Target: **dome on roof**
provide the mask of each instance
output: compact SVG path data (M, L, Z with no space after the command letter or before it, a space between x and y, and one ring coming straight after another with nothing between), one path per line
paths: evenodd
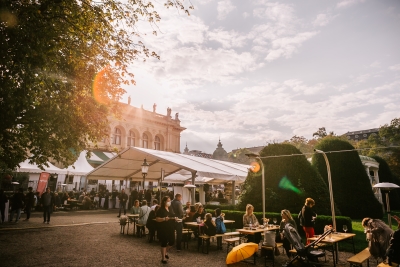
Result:
M367 156L359 155L361 156L359 156L362 161L370 161L377 162L375 159Z
M219 142L218 142L216 150L213 153L213 159L222 160L227 160L228 158L228 153L224 150L226 149L223 149L221 141L219 139Z

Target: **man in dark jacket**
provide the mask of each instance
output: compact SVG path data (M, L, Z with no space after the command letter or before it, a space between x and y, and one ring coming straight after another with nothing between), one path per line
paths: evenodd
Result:
M181 194L177 194L176 193L175 198L171 203L171 206L176 217L177 217L181 220L179 222L175 222L175 228L177 237L176 240L176 247L177 251L180 251L181 249L181 245L182 235L183 225L182 221L184 213L183 214L183 209L181 201L182 200L182 196Z
M121 215L121 209L125 210L124 211L124 215L126 215L126 204L128 199L128 195L126 194L124 189L122 189L122 190L118 197L119 199L119 215L116 217L120 217Z
M32 191L32 187L30 187L28 188L28 192L25 196L25 205L26 219L23 221L29 221L29 220L31 213L31 209L33 208L35 199L34 198L34 193Z
M52 211L54 204L54 197L52 193L50 192L50 188L47 188L45 193L42 194L41 199L41 205L43 208L43 219L44 219L43 223L46 223L46 217L47 219L47 224L49 224L50 220L50 215Z
M5 217L5 205L8 201L8 199L6 195L4 194L4 190L2 189L0 189L0 205L1 219L1 223L4 223Z
M11 222L13 218L14 212L17 212L17 216L15 222L18 223L20 217L21 211L24 205L24 198L23 189L19 187L18 192L17 192L13 195L11 205L11 213L10 222Z

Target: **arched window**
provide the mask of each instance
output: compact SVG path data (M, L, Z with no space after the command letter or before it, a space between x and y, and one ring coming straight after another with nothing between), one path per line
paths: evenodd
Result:
M135 133L133 131L129 131L129 135L127 139L127 145L128 147L133 146L135 146Z
M143 141L143 148L148 148L148 138L147 134L143 134L143 139L142 137Z
M157 135L155 138L154 144L155 150L161 150L160 139Z
M114 144L119 145L121 145L121 130L119 128L115 128L114 139Z

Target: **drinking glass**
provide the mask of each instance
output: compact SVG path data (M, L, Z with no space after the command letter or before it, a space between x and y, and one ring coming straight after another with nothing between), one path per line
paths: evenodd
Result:
M274 226L277 222L277 218L273 218L273 220Z
M250 219L249 226L251 230L252 227L252 221Z
M343 225L343 231L346 233L348 229L347 226L348 225Z

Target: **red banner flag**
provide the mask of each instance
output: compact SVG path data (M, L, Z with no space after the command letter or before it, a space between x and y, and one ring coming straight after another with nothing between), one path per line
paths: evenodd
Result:
M37 188L37 193L38 191L41 196L45 191L50 174L46 172L43 172L40 174L39 181Z

